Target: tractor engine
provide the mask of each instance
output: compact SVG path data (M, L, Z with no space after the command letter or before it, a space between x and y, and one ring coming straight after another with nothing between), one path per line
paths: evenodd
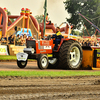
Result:
M53 44L53 40L27 40L26 45L26 49L25 47L23 51L25 52L23 53L27 53L29 55L28 58L31 59L38 58L36 57L40 54L52 54Z

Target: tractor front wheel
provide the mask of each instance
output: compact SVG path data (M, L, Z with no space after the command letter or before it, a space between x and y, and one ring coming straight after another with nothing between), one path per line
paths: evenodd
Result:
M22 69L26 67L27 63L27 59L26 61L18 61L17 59L17 63L18 67Z
M49 64L47 55L40 55L38 59L37 58L37 62L39 69L47 69L48 65Z

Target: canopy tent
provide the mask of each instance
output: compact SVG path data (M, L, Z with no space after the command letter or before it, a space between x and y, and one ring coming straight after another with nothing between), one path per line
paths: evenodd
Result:
M23 29L22 27L20 32L19 30L17 33L17 36L19 33L20 36L26 34L26 36L32 36L31 30L26 28ZM23 32L23 30L24 30L24 31Z

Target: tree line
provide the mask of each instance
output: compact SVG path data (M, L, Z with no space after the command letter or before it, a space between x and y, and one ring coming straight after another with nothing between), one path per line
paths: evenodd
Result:
M80 30L82 27L83 26L85 25L90 35L94 34L96 29L88 22L80 16L78 15L78 11L79 12L83 15L94 24L99 28L100 26L100 0L66 0L64 3L65 6L65 10L69 13L71 17L70 18L66 18L66 20L70 23L74 24L76 26L73 28L76 28ZM85 28L84 31L85 29L84 34L87 35L89 34L87 32ZM98 32L97 34L99 34Z

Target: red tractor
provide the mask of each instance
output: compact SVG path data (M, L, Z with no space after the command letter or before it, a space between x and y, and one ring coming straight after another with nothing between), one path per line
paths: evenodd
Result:
M74 39L73 39L65 38L67 39L61 38L61 42L60 42L57 50L54 50L54 42L53 44L54 40L53 39L43 40L28 40L26 44L27 49L26 47L23 51L25 52L23 53L18 53L17 56L17 64L19 68L25 68L27 64L27 60L30 59L36 59L37 61L38 66L40 69L55 68L73 69L79 69L81 65L83 56L82 48L80 44L81 43L79 43Z

